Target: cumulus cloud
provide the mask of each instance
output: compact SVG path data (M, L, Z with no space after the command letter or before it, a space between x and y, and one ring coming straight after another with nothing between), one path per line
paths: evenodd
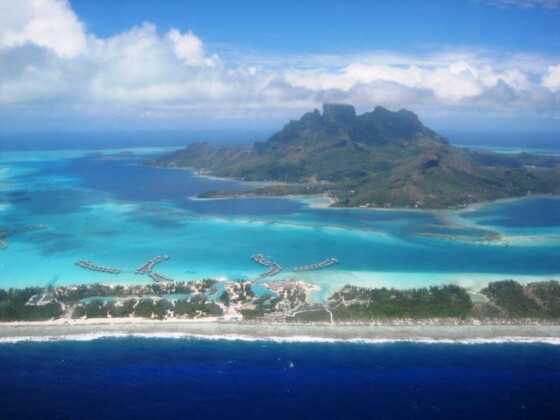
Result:
M560 92L560 65L555 65L557 66L552 66L548 67L548 72L544 75L542 83L543 86L551 91L556 92Z
M70 7L66 0L53 1L49 0L1 0L0 7L2 14L0 20L1 33L0 38L0 46L5 47L21 46L28 43L51 49L58 55L62 57L74 57L86 51L86 38L84 27Z
M474 106L480 98L479 104L492 108L491 95L498 92L500 87L506 86L516 93L516 97L530 99L532 90L540 86L532 80L546 70L546 59L537 70L534 60L529 66L524 66L524 59L517 62L513 57L506 61L501 57L496 57L468 54L461 56L453 52L448 55L442 54L432 57L423 57L416 59L421 65L411 64L415 61L413 57L403 57L400 65L394 56L390 58L391 64L383 64L382 57L376 57L377 64L352 63L336 71L308 69L302 70L290 70L285 73L286 80L295 86L301 86L314 91L327 91L335 89L348 93L348 98L355 94L358 88L371 92L370 101L382 100L391 105L398 106L399 102L412 106L416 104L449 107L457 107ZM504 105L501 94L496 96L496 104ZM513 109L519 104L513 100L510 105ZM552 87L543 82L544 87Z
M183 34L178 30L173 28L166 34L167 38L171 41L175 55L187 65L197 65L206 64L211 66L215 66L219 64L219 58L216 54L211 57L205 57L203 45L202 41L190 31L187 33Z
M2 85L0 104L4 110L32 110L49 115L57 110L78 115L133 115L160 118L207 113L219 118L246 118L257 115L265 118L281 110L313 108L325 101L349 102L363 108L370 108L378 104L395 108L406 107L419 111L431 112L435 110L491 112L505 111L510 115L533 112L557 118L560 105L560 59L556 57L499 53L491 51L463 50L443 50L428 54L404 55L393 52L377 51L357 55L281 57L236 55L235 59L225 60L207 51L203 41L194 32L170 28L161 36L153 24L143 23L108 38L100 38L87 31L66 0L0 0L4 12L0 18L0 74Z

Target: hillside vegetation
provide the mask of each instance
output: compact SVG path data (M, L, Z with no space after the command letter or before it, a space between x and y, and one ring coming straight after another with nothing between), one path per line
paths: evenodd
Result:
M423 125L414 113L406 110L393 112L381 107L358 116L352 105L324 104L322 114L317 110L307 113L299 120L290 122L265 142L257 142L252 147L222 146L206 143L198 143L152 160L151 164L168 167L188 167L218 176L254 181L276 181L281 183L250 191L253 195L328 194L334 198L338 206L441 208L460 206L475 202L545 193L560 194L560 165L557 159L524 154L508 155L462 149L451 146L446 139ZM204 197L230 195L229 191L205 192Z

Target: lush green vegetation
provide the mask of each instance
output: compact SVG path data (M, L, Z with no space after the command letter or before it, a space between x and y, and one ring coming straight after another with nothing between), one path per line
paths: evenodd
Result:
M53 302L39 306L25 304L34 296L42 292L42 288L26 288L24 289L14 289L4 290L0 289L0 321L34 321L47 320L59 317L62 313L62 306L57 302Z
M243 316L244 318L248 319L252 319L261 318L265 316L265 311L263 306L261 305L256 305L254 306L256 307L252 308L241 309L240 312Z
M363 288L347 285L340 291L333 294L329 299L329 305L336 321L367 320L379 318L412 318L416 319L427 318L467 317L472 309L472 302L467 292L459 286L453 285L436 286L425 288L402 290L382 288L378 289Z
M541 282L531 283L527 286L530 293L544 310L552 317L560 317L560 283L557 281L545 281Z
M535 319L560 319L560 282L552 280L521 285L511 279L491 283L481 291L488 299L481 297L473 302L465 289L455 284L403 290L383 288L365 288L348 285L332 295L325 305L307 303L305 289L294 284L276 293L256 298L249 281L234 282L214 301L208 300L206 293L216 294L215 281L156 285L127 286L128 295L118 286L93 285L81 287L58 287L51 290L36 288L0 290L0 321L39 321L70 315L75 319L84 317L88 318L131 317L163 319L169 317L201 318L223 316L222 306L240 305L240 313L247 319L261 318L302 322L331 322L331 312L333 321L367 321L378 319L472 318L485 319L531 318ZM188 299L172 300L153 296L155 290L163 289L168 290L194 291ZM149 291L152 296L137 297L141 291ZM90 298L85 302L80 301L85 294ZM100 295L92 296L94 291Z
M512 280L501 281L490 283L487 288L483 289L482 293L486 295L492 303L505 310L507 314L513 318L555 318L560 317L560 284L556 281L539 282L533 283L523 286Z
M82 285L67 287L57 288L53 290L55 297L58 301L68 303L77 302L83 299L94 297L115 297L124 298L135 297L140 298L144 295L182 294L190 294L197 290L203 293L212 288L218 282L213 279L206 279L196 282L196 287L194 282L152 283L148 284L131 286L98 284Z
M204 296L205 293L211 293L215 292L216 279L206 279L199 281L168 283L154 283L131 286L95 284L56 288L53 292L56 299L70 305L75 305L72 317L77 318L85 317L90 318L122 317L137 317L162 319L168 315L193 317L198 316L218 316L222 314L222 310L216 303L208 301ZM170 300L145 297L151 295L162 296L173 294L195 294L189 299ZM81 300L95 298L85 304Z
M221 316L223 313L220 307L213 302L207 301L202 295L198 295L188 300L185 299L173 301L164 299L128 299L117 302L101 300L95 300L88 303L80 304L75 308L72 317L76 319L81 317L94 318L121 317L128 317L132 316L142 318L151 318L162 319L172 313L176 316L184 316L192 318L198 315L205 316Z
M309 322L330 322L331 320L330 313L326 309L322 308L316 309L310 309L298 312L292 317L287 319L288 321Z
M214 175L257 181L278 181L290 183L259 188L244 194L263 195L312 194L326 193L336 198L338 206L368 206L377 207L400 206L434 208L449 207L493 199L524 196L530 193L549 193L560 194L560 162L556 159L525 154L509 156L487 152L478 152L452 147L445 139L422 124L414 113L404 110L392 112L380 107L371 112L356 116L354 108L348 105L324 105L323 116L317 110L306 114L298 121L291 121L279 132L270 137L266 142L258 142L251 148L205 144L193 144L182 150L151 160L152 164L171 167L190 167L210 172ZM228 196L236 193L224 190L204 193L202 197Z
M180 300L175 302L174 310L174 314L178 316L183 316L185 315L192 318L198 315L211 316L219 316L223 315L222 309L215 303L207 300L202 296L198 295L189 300Z
M243 316L250 319L263 317L267 314L272 314L276 309L276 305L283 299L279 296L274 297L271 295L266 295L256 299L252 299L249 307L245 306L245 308L240 311ZM253 296L254 298L254 293L252 292Z

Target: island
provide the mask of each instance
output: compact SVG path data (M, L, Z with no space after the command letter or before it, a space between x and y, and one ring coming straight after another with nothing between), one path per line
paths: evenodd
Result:
M226 190L208 191L200 195L201 198L248 196L323 195L332 198L333 206L386 208L390 207L435 209L463 207L473 203L538 194L560 194L560 162L555 158L524 153L512 155L454 147L443 137L422 124L415 113L404 109L394 112L379 106L372 111L357 116L353 105L339 104L324 104L322 114L317 110L305 114L298 121L291 121L280 131L264 142L257 142L252 147L236 145L228 146L206 143L194 143L185 148L150 159L148 164L170 168L190 168L200 174L269 183L244 192Z
M125 318L169 320L201 320L274 323L288 323L367 324L371 323L388 324L489 324L544 322L560 325L560 282L553 280L531 283L523 285L511 279L490 283L480 291L471 291L454 284L409 289L369 288L347 285L330 295L325 302L315 302L308 296L318 287L297 279L272 280L258 283L248 280L231 281L227 280L205 279L196 281L140 284L135 285L95 284L71 286L58 286L45 289L37 287L18 289L0 290L0 322L25 321L43 321L57 319Z

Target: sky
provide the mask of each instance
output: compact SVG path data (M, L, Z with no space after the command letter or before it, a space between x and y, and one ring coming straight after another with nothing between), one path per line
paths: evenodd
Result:
M560 131L560 0L403 0L394 2L367 0L202 1L196 0L0 0L0 133L108 130L275 128L329 102L354 104L360 114L380 105L393 110L410 109L432 128Z

